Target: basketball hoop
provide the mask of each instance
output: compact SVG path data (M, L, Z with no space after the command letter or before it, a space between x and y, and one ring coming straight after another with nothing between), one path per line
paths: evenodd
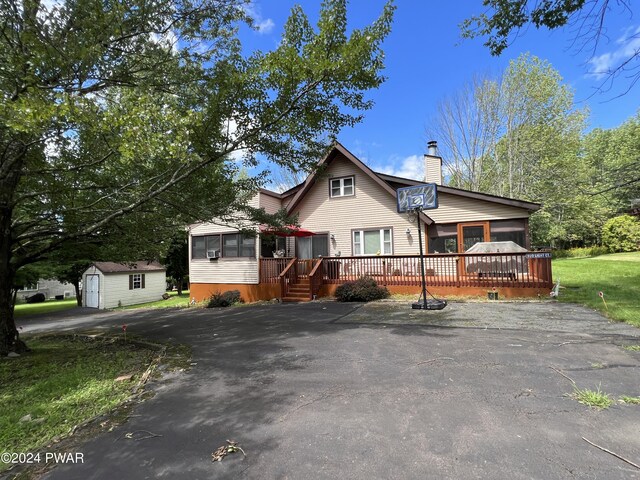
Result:
M407 218L410 223L415 224L416 222L417 215L415 211L416 210L407 210Z

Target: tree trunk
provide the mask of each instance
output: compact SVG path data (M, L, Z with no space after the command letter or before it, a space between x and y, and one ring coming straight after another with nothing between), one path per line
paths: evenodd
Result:
M184 279L181 275L180 277L176 277L176 284L178 296L181 296L182 294L183 280Z
M79 285L80 281L81 280L77 279L71 282L73 284L75 291L76 295L77 305L78 307L82 307L82 296Z
M0 158L0 163L2 176L0 184L0 357L5 356L12 351L19 353L28 350L25 344L19 338L14 319L14 306L15 298L13 291L16 269L12 263L13 253L13 237L12 224L14 195L21 177L25 150L22 146L15 149L15 157L11 157L14 149L9 147Z

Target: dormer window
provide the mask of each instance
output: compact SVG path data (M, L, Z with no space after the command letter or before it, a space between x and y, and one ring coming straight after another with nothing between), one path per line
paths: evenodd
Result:
M354 195L354 176L345 177L330 179L330 196L333 198L337 197L350 196Z

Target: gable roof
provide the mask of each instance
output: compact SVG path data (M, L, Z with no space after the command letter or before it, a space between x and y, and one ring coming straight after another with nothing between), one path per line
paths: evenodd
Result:
M441 185L437 185L438 192L456 195L464 197L506 205L526 209L530 211L535 211L541 208L541 204L533 202L524 201L495 195L477 192ZM425 183L416 180L404 178L376 172L377 176L390 183L405 186L419 185Z
M384 190L388 192L394 199L398 197L395 189L394 189L376 173L356 157L342 145L336 141L328 153L318 164L316 171L309 176L295 195L287 207L287 213L291 213L298 205L304 196L311 188L315 183L324 167L328 166L340 153L349 160L365 174L369 177ZM434 224L433 220L422 211L421 218L427 225Z
M128 273L141 272L162 271L166 270L164 266L157 262L138 261L138 262L127 263L107 262L94 262L93 265L103 273Z
M340 143L335 142L325 157L318 162L318 168L303 182L282 193L277 193L262 189L263 193L283 199L294 195L287 208L287 213L292 213L302 200L328 165L340 154L350 161L384 190L388 192L393 198L397 199L396 189L400 186L412 186L426 183L421 181L375 172L361 161ZM538 211L542 204L489 194L440 185L436 185L438 192L524 209L530 212ZM423 211L420 218L429 225L435 222Z

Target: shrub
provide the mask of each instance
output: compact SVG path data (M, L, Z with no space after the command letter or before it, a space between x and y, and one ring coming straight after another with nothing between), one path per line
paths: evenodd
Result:
M554 259L565 258L575 258L592 257L605 254L610 252L605 247L597 246L588 247L576 248L565 250L556 250L552 251L552 256Z
M44 302L46 299L45 295L42 293L37 293L31 296L30 296L25 299L26 303L31 304Z
M602 234L602 241L604 246L611 252L631 252L640 249L640 222L635 217L628 215L622 215L609 220L604 224Z
M379 287L373 278L364 276L358 279L358 280L340 285L336 290L335 295L337 300L343 302L353 302L357 301L366 302L390 297L390 294L386 287Z
M225 307L240 303L244 303L240 293L238 290L234 290L230 291L227 291L223 293L216 292L210 296L207 302L206 308Z

